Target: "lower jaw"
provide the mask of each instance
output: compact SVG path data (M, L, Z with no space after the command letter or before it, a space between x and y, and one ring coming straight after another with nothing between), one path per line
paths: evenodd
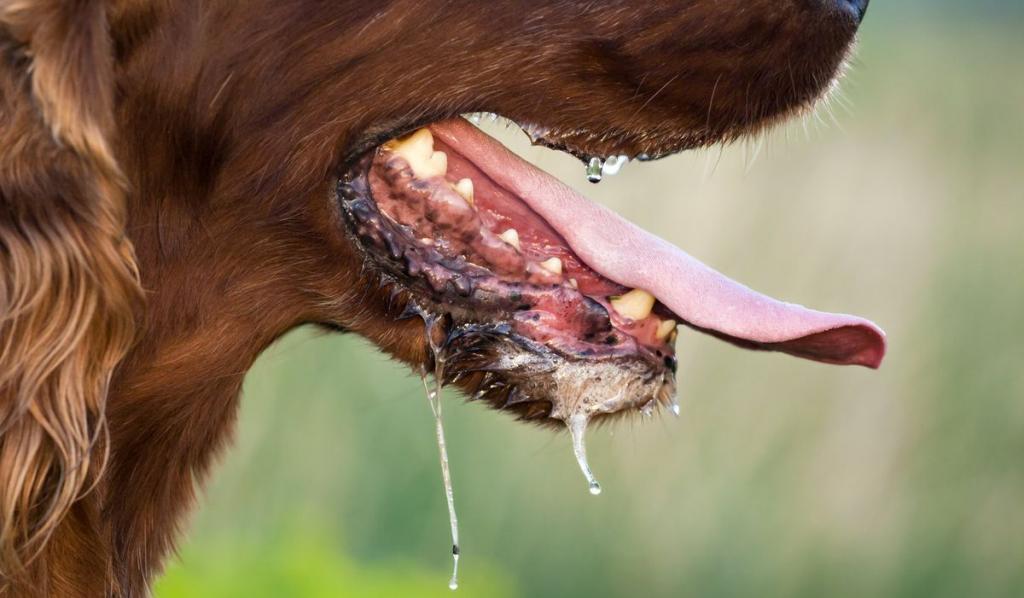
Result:
M654 330L663 319L650 313L645 325L621 318L608 306L608 296L587 297L564 274L583 272L570 256L566 256L567 271L552 277L542 271L497 274L479 263L478 256L451 254L449 243L416 237L416 223L396 220L389 199L383 201L392 211L383 210L374 193L382 194L381 177L411 176L408 165L400 161L389 174L382 154L388 150L379 149L367 155L339 179L338 196L351 241L365 256L368 270L390 289L395 318L421 317L425 324L424 342L431 348L426 368L433 371L441 384L457 383L478 398L527 420L569 422L575 415L597 420L610 414L638 411L650 415L658 405L674 408L676 361L673 346L675 332L658 338ZM611 293L623 288L591 275L583 285ZM420 192L430 193L430 185L415 181ZM451 184L435 178L434 185ZM671 315L660 305L661 316Z

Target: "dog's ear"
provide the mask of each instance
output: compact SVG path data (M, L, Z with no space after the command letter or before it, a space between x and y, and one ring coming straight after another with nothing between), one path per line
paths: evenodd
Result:
M39 552L71 505L94 485L105 456L105 399L112 370L125 354L135 334L135 311L141 297L132 248L124 236L125 186L112 150L114 81L112 47L102 0L0 0L0 586L24 573L27 562Z

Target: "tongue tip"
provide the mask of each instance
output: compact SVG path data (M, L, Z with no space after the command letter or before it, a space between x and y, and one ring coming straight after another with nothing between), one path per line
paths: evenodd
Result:
M875 370L880 368L887 352L888 344L886 333L879 327L873 323L869 322L859 325L864 332L866 341L860 350L855 353L851 358L849 362L850 365L860 365Z
M882 365L887 351L887 337L882 329L869 320L856 321L790 340L770 345L766 348L829 364L861 366L876 370Z

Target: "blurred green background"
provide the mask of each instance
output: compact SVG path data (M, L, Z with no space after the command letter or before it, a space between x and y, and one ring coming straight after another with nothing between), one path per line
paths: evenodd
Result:
M863 314L888 329L892 350L881 372L824 366L779 355L747 353L687 330L679 340L681 416L628 421L590 433L591 462L606 492L591 497L572 457L568 436L527 427L447 392L445 414L462 536L462 596L851 596L1020 596L1024 589L1024 43L1019 7L1013 3L937 4L874 2L850 74L831 106L760 141L692 153L626 170L595 188L586 184L579 163L526 145L518 132L499 132L517 150L627 216L754 288L817 308ZM301 330L286 337L263 356L246 381L237 441L213 478L176 561L155 589L160 597L448 596L449 535L430 411L418 380L360 339Z

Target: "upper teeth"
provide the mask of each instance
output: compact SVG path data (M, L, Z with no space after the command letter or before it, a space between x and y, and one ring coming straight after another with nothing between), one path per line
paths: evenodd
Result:
M499 238L515 248L515 249L520 250L521 248L519 236L517 230L512 227L499 235Z
M472 180L468 178L462 178L454 186L455 191L459 193L470 205L474 205L474 186Z
M390 142L386 145L387 149L404 158L409 164L415 177L423 179L446 175L447 171L447 155L443 152L433 150L434 142L431 132L424 127L407 136Z
M624 317L637 321L642 320L651 314L655 300L654 296L647 292L641 289L634 289L620 296L612 298L610 302L615 311Z
M562 274L563 270L563 264L561 260L557 257L553 257L538 264L544 269L555 274Z

